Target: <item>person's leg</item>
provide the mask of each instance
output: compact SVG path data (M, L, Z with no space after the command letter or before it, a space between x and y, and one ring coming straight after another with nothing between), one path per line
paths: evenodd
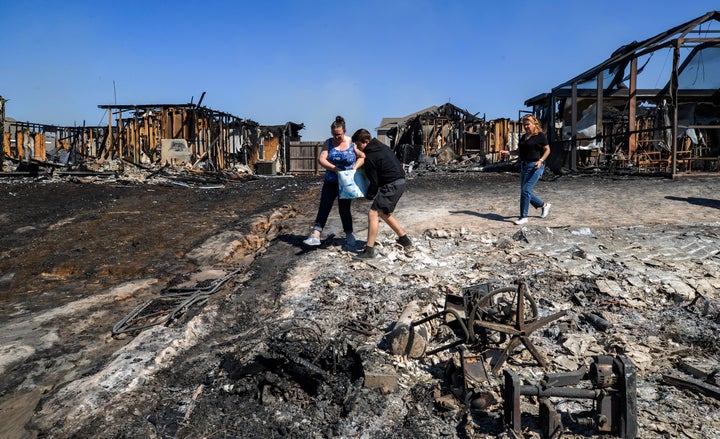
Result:
M366 246L369 247L374 247L378 232L379 226L379 213L377 210L370 208L368 215L368 230Z
M387 214L380 212L378 214L381 219L395 232L398 237L404 236L405 233L402 227L396 219L392 214Z
M535 208L539 208L544 206L545 202L533 193L534 187L539 180L543 173L544 169L544 165L541 165L540 168L535 169L533 165L530 167L532 171L526 183L527 190L528 194L528 203Z
M407 250L411 249L413 245L411 241L402 227L393 214L395 208L406 188L406 184L402 181L396 182L383 186L377 198L377 203L372 206L378 210L380 218L396 233L397 237L396 241L400 244Z
M405 189L405 184L402 182L395 182L382 186L379 190L374 200L368 215L368 237L364 254L357 256L361 259L367 259L375 257L375 245L379 227L379 221L381 217L399 237L404 237L401 243L404 247L412 247L412 244L406 236L404 231L392 214L398 201Z
M521 178L520 193L521 191L520 200L520 218L526 218L528 214L530 202L530 193L532 188L528 186L528 182L529 182L532 175L532 166L525 162L521 162L521 168L520 173Z
M325 181L322 188L319 207L313 228L313 235L319 238L327 222L328 217L334 203L334 201L338 194L338 183Z
M346 235L353 233L353 225L351 209L351 204L352 200L348 199L338 199L338 207L339 213L343 227L343 231L344 231Z

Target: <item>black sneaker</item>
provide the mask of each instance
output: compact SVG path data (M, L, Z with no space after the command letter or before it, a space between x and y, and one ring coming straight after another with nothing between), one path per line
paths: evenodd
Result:
M397 237L396 242L402 246L405 250L410 250L414 248L413 244L409 237L406 235L401 236L403 237Z
M360 260L364 260L373 259L377 256L377 252L374 246L372 247L365 246L362 252L359 253L353 257L353 259Z

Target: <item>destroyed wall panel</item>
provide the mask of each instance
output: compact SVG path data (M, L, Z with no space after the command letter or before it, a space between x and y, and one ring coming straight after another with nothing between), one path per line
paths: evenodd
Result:
M271 137L269 138L265 138L263 144L263 156L262 160L269 161L278 159L277 158L280 143L280 139L277 137Z

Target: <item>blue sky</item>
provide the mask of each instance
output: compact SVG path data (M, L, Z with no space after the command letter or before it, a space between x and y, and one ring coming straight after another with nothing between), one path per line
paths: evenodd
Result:
M162 104L195 102L205 91L204 106L265 124L304 123L303 140L327 139L335 114L345 117L349 134L362 127L374 132L383 117L400 117L427 107L448 103L489 118L516 117L526 99L544 92L605 60L615 49L634 40L642 40L719 8L718 1L608 0L600 2L558 1L405 0L323 1L314 0L236 1L47 1L29 0L8 2L0 6L0 44L3 60L0 64L0 94L7 99L7 115L18 120L57 125L106 125L107 117L98 104Z

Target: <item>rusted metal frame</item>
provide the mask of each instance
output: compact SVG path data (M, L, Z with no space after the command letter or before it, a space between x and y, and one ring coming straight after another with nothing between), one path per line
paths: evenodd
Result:
M683 376L674 372L671 372L663 374L663 380L665 383L699 392L717 399L720 399L720 387L711 384L701 380L686 376Z
M464 343L470 340L470 335L467 327L463 319L455 309L446 309L416 321L410 322L411 333L414 327L419 326L432 320L445 317L448 314L453 315L463 334L462 336L457 338L453 341L441 346L426 352L425 355L431 355Z
M596 356L589 373L585 373L585 365L575 372L546 375L538 385L521 385L519 376L510 370L504 370L503 402L504 414L504 423L514 431L521 431L521 417L520 396L531 396L539 398L541 435L546 438L556 438L562 425L561 418L548 398L553 397L595 400L595 408L590 412L580 413L578 417L570 416L571 420L579 425L596 429L598 432L613 433L622 438L633 439L637 437L637 424L636 369L634 364L626 357ZM583 379L591 380L592 388L580 387L570 388L561 386L579 385Z

